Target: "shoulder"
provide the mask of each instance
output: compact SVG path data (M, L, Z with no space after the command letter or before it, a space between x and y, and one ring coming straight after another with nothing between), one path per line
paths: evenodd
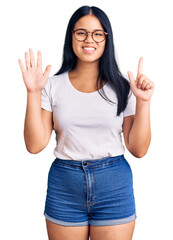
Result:
M67 72L63 72L63 73L49 77L48 80L46 87L47 91L51 97L52 101L59 101L59 98L62 98L65 93L66 89L67 81L66 82L67 78Z
M49 96L51 96L55 95L58 89L62 89L61 90L65 87L62 87L66 85L65 84L66 72L63 73L58 75L56 75L49 77L47 82L43 90L44 93L46 91Z
M56 87L54 86L63 84L66 77L67 72L64 72L58 75L54 75L50 77L49 77L48 81L50 85L50 87L53 87L51 86Z

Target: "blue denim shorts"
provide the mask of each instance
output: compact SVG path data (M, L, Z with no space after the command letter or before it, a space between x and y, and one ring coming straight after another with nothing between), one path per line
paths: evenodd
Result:
M67 160L56 158L49 169L47 192L44 214L47 220L65 226L81 226L92 225L96 226L115 225L127 223L136 219L135 202L133 188L133 178L131 168L129 164L124 157L124 155L107 157L91 160L91 159L79 161L77 160Z

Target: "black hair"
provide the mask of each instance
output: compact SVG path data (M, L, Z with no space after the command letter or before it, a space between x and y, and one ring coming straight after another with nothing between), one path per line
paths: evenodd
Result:
M112 88L115 92L118 100L117 113L118 117L122 111L126 108L128 99L128 95L130 91L130 84L128 80L124 77L120 71L117 63L115 58L115 54L112 29L110 22L107 16L104 11L97 7L93 6L92 7L86 6L82 6L76 10L73 14L70 19L67 27L64 46L63 53L63 57L62 64L59 70L55 75L58 75L67 71L72 70L76 67L77 61L77 57L74 52L72 46L72 31L74 28L76 22L82 17L90 14L95 15L103 26L104 31L108 33L107 37L104 51L102 55L99 60L99 75L97 81L97 87L100 80L100 85L103 86L103 81L106 80L110 84ZM99 94L106 100L113 103L110 99L108 99L104 92L103 88L98 89ZM106 98L105 98L100 94L100 90L101 90Z

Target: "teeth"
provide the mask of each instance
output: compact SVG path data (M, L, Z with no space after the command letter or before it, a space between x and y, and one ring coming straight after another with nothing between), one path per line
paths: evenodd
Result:
M83 47L83 49L91 50L95 50L95 48L93 48Z

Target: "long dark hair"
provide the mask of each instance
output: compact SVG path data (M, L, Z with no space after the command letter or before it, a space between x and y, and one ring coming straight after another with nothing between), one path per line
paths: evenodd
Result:
M125 109L127 105L128 95L130 90L130 86L129 82L121 73L115 58L115 54L112 30L110 22L106 14L100 9L94 6L91 7L87 6L82 6L74 12L69 21L67 28L64 46L63 53L63 58L62 65L59 70L55 75L58 75L67 71L71 70L75 68L77 63L77 57L74 52L72 46L72 31L74 27L76 22L82 17L91 13L97 17L103 27L104 31L108 33L107 37L104 51L99 61L99 75L97 81L97 88L100 95L106 100L113 103L110 99L108 99L102 87L101 90L103 92L104 96L100 94L100 89L98 89L98 81L100 81L101 88L103 85L103 81L106 80L112 87L116 94L118 101L117 112L117 116L119 116L121 112Z

